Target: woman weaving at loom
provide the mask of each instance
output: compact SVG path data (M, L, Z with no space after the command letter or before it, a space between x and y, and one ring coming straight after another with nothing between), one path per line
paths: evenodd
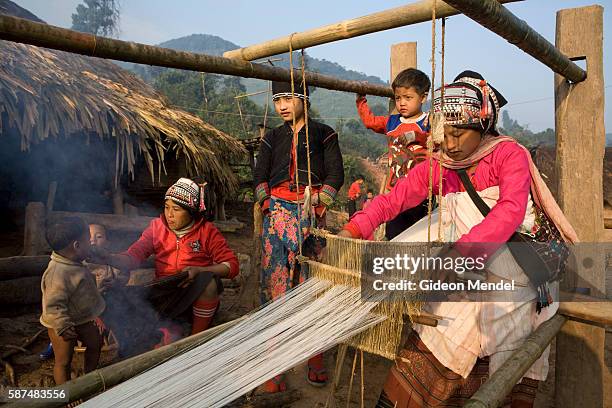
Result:
M445 86L443 99L440 88L436 92L433 104L434 114L442 112L444 120L444 138L443 151L434 154L432 168L429 161L421 162L387 194L376 197L366 209L355 214L339 235L354 238L369 237L376 227L422 202L431 189L443 197L440 207L443 241L455 243L447 256L468 256L491 255L506 242L517 229L534 233L540 228L551 227L541 223L543 218L536 215L540 210L553 222L565 242L577 242L577 236L542 180L527 150L510 137L498 135L496 124L500 109L507 101L476 72L466 71L456 77L453 83ZM517 302L443 302L425 304L424 309L444 318L437 327L416 325L387 379L378 406L404 408L443 406L461 407L493 371L498 368L537 326L554 315L558 307L557 301L548 306L549 299L542 299L531 285L526 274L511 256L501 267L492 260L488 265L488 279L515 280L523 297ZM532 407L539 382L547 377L549 348L526 373L507 398L506 407ZM397 241L428 241L427 235L422 235L424 219L398 236ZM469 194L474 188L491 210L482 214ZM465 170L469 181L459 175Z
M220 278L232 278L238 274L239 268L238 260L221 234L212 223L207 221L202 214L205 209L204 202L204 185L199 185L187 178L181 178L167 190L165 195L164 212L145 229L138 241L131 245L126 252L119 254L110 254L98 251L96 262L108 264L122 270L131 270L136 268L151 255L155 255L155 272L156 280L145 295L153 304L160 317L171 319L183 313L192 305L193 317L192 334L206 330L210 325L219 304L219 294L224 290ZM161 344L171 342L181 336L176 326L171 324L161 330L165 334ZM139 311L127 311L131 314Z

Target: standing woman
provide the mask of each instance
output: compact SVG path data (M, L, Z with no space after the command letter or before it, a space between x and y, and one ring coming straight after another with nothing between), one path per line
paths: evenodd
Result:
M443 406L448 407L461 407L479 387L524 341L541 323L551 318L559 307L557 301L540 311L537 306L538 294L507 248L501 248L515 231L536 233L546 225L540 213L546 214L566 242L577 242L576 233L562 213L531 160L527 150L510 137L498 135L496 125L500 109L507 101L475 71L464 71L445 87L443 104L438 90L434 102L434 112L444 112L444 142L442 152L434 155L433 168L433 192L438 195L440 164L443 168L440 213L444 242L454 242L453 247L444 257L489 257L487 281L515 281L518 288L511 301L483 297L485 301L442 302L425 304L424 309L444 318L437 327L416 325L388 376L378 406L404 408ZM422 202L428 196L430 164L426 161L419 164L387 194L376 197L366 209L355 214L339 235L356 238L368 237L376 227ZM547 379L549 348L526 373L521 382L515 386L505 405L515 408L532 407L539 381ZM425 218L398 236L395 241L427 242L427 222ZM458 176L460 171L465 171L477 193L491 210L483 217ZM438 229L432 225L432 235Z
M155 255L155 276L159 285L154 285L147 295L155 307L160 317L172 319L185 311L191 306L193 315L192 334L206 330L210 325L219 305L219 296L223 289L221 278L233 278L239 273L239 265L238 260L222 235L213 224L203 217L204 205L204 187L187 178L181 178L168 189L164 198L164 212L145 229L138 241L131 245L126 252L119 254L103 254L102 261L121 270L131 270L136 268L151 255ZM181 273L186 276L180 280L165 279Z
M343 161L339 146L337 133L330 127L306 116L310 104L308 88L296 83L292 90L291 84L280 82L272 82L272 98L276 112L283 119L283 124L269 131L261 140L254 176L255 196L263 211L262 246L262 267L260 275L260 296L262 305L281 297L291 288L307 278L298 261L301 246L311 225L324 227L327 208L332 205L344 179ZM324 386L328 379L322 354L309 358L307 382L315 386ZM267 381L263 389L270 393L285 391L286 385L283 376L279 375ZM313 188L309 198L306 190L309 185ZM314 207L312 215L310 206Z

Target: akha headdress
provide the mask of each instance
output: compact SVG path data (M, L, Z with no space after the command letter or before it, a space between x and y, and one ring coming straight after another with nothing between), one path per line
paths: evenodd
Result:
M188 178L180 178L177 182L172 185L167 191L165 195L165 199L169 199L187 208L196 212L201 212L205 211L204 190L207 183L199 184Z
M445 125L460 126L478 124L484 132L491 132L497 135L496 125L500 110L507 102L505 98L479 74L473 71L464 71L456 77L453 83L444 86L444 98L442 102L442 89L438 88L434 93L433 108L434 115L442 118Z

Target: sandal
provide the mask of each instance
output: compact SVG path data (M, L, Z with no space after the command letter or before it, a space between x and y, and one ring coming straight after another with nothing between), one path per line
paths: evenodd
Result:
M275 393L282 392L286 391L287 387L284 380L284 376L282 374L276 376L271 379L267 380L264 384L263 389L264 393L268 393L270 394Z
M323 360L323 356L324 355L320 354L308 360L308 370L307 381L313 386L318 387L322 387L326 385L328 381L328 377L326 369Z

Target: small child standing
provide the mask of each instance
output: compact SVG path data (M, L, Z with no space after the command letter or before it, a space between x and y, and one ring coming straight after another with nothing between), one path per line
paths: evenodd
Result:
M365 95L358 95L356 102L359 115L364 125L375 132L387 135L388 141L388 162L390 170L385 187L385 192L390 191L400 178L406 176L409 170L427 157L426 143L430 127L427 113L422 112L422 105L426 100L431 84L427 75L421 71L413 68L409 68L400 72L392 82L396 108L399 113L386 116L376 116L370 111ZM426 214L427 210L426 206L421 205L400 214L393 220L386 224L386 238L390 240L420 219Z
M46 237L49 244L53 251L49 264L42 277L41 285L42 295L42 313L40 321L48 330L55 354L54 379L58 385L70 380L70 370L74 347L78 339L86 347L85 356L85 372L90 372L97 367L102 343L100 333L94 321L105 310L105 303L97 289L94 275L81 263L89 256L90 242L89 231L85 223L77 217L68 217L48 227Z
M108 265L100 265L87 262L85 265L95 277L96 285L101 293L104 293L108 286L112 285L116 282L120 282L121 285L126 285L129 279L128 274L122 274L119 270ZM90 245L108 250L110 243L107 232L106 227L100 224L89 224L90 241ZM41 360L47 360L53 358L54 355L52 342L51 341L39 356Z

